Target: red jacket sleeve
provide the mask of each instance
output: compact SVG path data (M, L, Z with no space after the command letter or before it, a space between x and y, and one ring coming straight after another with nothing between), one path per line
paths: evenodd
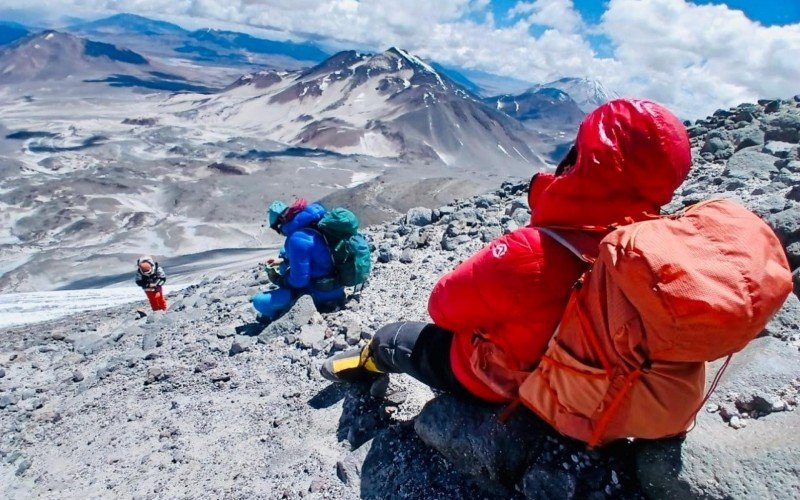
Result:
M477 329L485 331L523 313L541 287L541 271L542 257L541 244L538 230L529 227L517 230L494 241L440 279L432 291L428 306L430 316L437 325L455 332L473 331Z

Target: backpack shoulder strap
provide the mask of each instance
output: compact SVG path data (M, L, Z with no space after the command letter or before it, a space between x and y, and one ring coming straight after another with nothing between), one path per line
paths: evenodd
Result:
M581 260L586 263L593 264L599 254L599 244L606 233L594 234L582 230L542 227L536 227L540 232L547 235L558 243L563 246Z

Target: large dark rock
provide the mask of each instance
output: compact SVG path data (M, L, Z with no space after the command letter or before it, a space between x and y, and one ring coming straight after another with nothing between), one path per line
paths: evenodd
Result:
M733 145L731 142L720 137L709 137L701 149L701 153L710 153L716 158L724 159L730 157L733 152Z
M638 442L636 457L638 477L645 492L650 498L797 498L800 494L800 411L770 413L760 418L742 420L748 424L735 430L721 411L713 413L702 409L698 416L696 426L684 439ZM745 400L755 394L758 398L765 399L786 390L797 376L800 363L800 351L770 336L752 341L742 353L735 355L720 385L710 401L712 410L717 404L723 405L730 399ZM708 373L712 378L716 372L712 369ZM757 404L759 400L754 398L750 404Z
M457 471L440 455L427 447L414 433L413 427L406 425L394 425L380 432L373 438L361 465L359 498L365 499L456 498L483 498L481 490L467 477ZM354 474L347 474L347 478L354 478Z
M787 245L797 240L800 235L800 206L799 205L768 216L767 220L773 228L781 240Z
M778 169L775 165L776 158L770 155L749 149L744 149L733 154L728 160L724 173L726 176L739 179L748 180L753 178L765 180L770 180L770 173L777 173Z
M757 125L753 125L731 131L730 135L736 151L749 147L760 145L764 144L764 133Z
M455 469L470 476L488 491L507 496L515 490L523 492L527 498L586 498L595 491L618 497L637 497L639 490L632 477L633 465L625 458L631 456L628 444L623 442L597 452L588 452L584 443L562 437L546 424L523 407L517 409L505 423L500 422L498 415L502 408L445 395L430 401L420 413L415 422L415 430L424 442L441 453Z
M498 407L474 402L463 401L453 396L441 396L428 403L420 413L415 422L415 430L423 441L440 452L461 472L506 486L514 485L522 476L528 465L538 454L544 440L551 432L544 423L534 419L515 416L505 426L497 419Z

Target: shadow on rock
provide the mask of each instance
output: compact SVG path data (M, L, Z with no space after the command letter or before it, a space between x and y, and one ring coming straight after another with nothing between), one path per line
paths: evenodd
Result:
M344 401L337 431L337 438L341 441L346 441L351 445L351 449L356 449L372 438L389 424L389 417L382 409L382 401L371 396L369 392L370 385L357 385L346 384L344 391Z
M624 441L597 451L587 450L584 443L561 436L525 408L518 408L504 424L498 420L501 407L444 395L429 402L416 419L414 428L424 442L441 453L455 469L472 477L487 491L496 494L521 492L528 498L638 498L642 496L637 483L630 445Z
M314 409L320 409L327 408L335 404L346 396L348 388L345 384L332 383L311 398L307 403Z
M360 471L360 497L366 499L402 499L415 498L438 499L463 498L485 498L485 493L466 476L458 471L439 454L425 445L414 432L413 426L409 423L391 425L353 453L364 457ZM503 494L502 498L517 498L513 495Z
M235 331L236 335L240 335L254 337L259 335L263 332L267 325L262 323L256 322L242 325L235 327Z

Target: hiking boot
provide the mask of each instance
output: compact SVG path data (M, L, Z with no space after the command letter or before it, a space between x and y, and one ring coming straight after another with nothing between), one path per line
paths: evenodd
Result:
M371 354L371 344L369 344L362 349L355 349L337 354L327 359L321 367L320 372L325 379L335 382L362 383L372 382L383 372L378 368Z

